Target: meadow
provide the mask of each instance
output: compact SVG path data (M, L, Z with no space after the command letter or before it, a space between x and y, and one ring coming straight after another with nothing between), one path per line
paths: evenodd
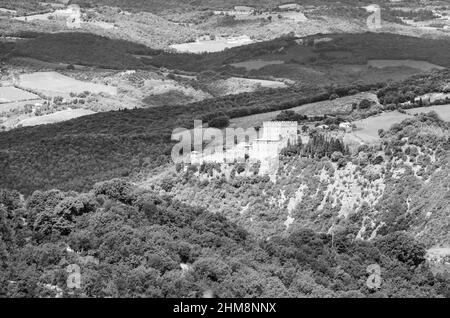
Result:
M409 109L406 110L407 113L413 115L423 113L427 113L432 111L437 113L438 115L442 120L450 122L450 104L446 105L438 105L426 107L413 108Z
M345 135L344 140L347 142L352 143L356 142L368 144L380 143L379 131L380 129L387 130L393 125L401 122L406 119L411 117L410 115L401 113L396 111L392 112L387 112L361 120L356 121L352 122L358 127L351 133Z
M40 98L39 96L24 90L11 86L9 87L0 87L0 103L9 103L22 101L31 100L35 100Z
M18 125L23 127L40 125L51 124L60 122L80 117L95 114L93 111L84 109L65 109L67 110L58 111L51 114L40 116L31 117L23 120Z
M18 85L23 88L38 92L49 97L55 97L59 96L66 97L70 96L70 93L75 93L77 94L85 92L89 92L95 94L104 93L112 95L117 95L117 88L112 86L80 81L56 72L35 72L37 73L24 74L20 75Z
M352 110L352 105L355 103L359 104L360 100L367 99L375 102L379 101L374 93L359 93L358 94L342 97L331 100L326 100L310 103L287 109L285 110L290 110L302 115L311 116L338 115L342 115L349 114ZM231 119L230 126L233 127L240 127L245 128L261 126L264 121L274 120L281 112L281 110L250 115Z

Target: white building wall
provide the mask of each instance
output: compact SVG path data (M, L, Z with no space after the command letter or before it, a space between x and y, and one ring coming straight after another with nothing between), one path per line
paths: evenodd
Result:
M245 159L245 155L248 154L250 161L260 161L263 163L278 158L280 151L289 144L294 145L298 142L298 122L263 122L263 137L252 141L248 144L243 142L230 149L228 149L224 152L218 152L213 154L192 152L190 156L191 162L193 164L200 164L204 162L224 163L225 162L231 163L235 161L241 162Z

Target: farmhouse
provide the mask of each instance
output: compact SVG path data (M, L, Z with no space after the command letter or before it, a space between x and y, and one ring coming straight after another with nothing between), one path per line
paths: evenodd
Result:
M343 129L344 131L348 133L352 132L353 128L352 124L348 122L343 122L339 124L339 128Z

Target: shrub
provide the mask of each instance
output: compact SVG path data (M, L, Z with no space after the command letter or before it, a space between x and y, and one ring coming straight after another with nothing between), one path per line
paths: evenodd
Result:
M372 103L371 101L367 99L364 99L360 101L359 105L359 109L366 109L370 108L370 107Z

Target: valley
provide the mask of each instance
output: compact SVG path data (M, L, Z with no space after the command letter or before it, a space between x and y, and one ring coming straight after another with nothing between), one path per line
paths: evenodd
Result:
M327 298L450 298L450 183L450 5L445 1L379 1L381 24L375 27L366 21L376 7L368 0L247 1L113 0L0 0L0 268L0 297L166 297L199 298L209 294L222 298L260 297ZM81 287L69 288L66 283L71 263L82 269ZM376 288L368 284L369 266L380 265L382 281ZM255 140L226 135L239 130L259 132ZM187 140L188 144L177 155L198 160L175 162L174 148ZM225 141L232 145L208 156L202 152ZM221 152L236 153L243 159L224 162ZM277 164L272 166L267 154L275 149ZM199 143L196 127L199 120L202 124ZM179 131L186 140L174 138Z

